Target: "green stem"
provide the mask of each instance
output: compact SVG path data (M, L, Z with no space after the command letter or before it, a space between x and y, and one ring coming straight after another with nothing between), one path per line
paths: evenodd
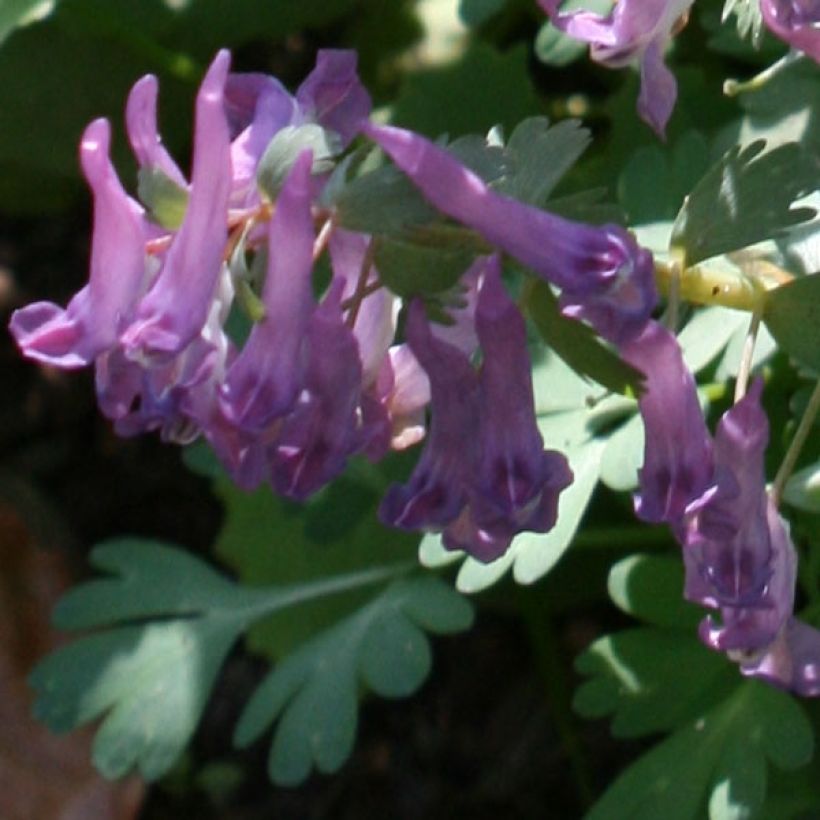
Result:
M285 592L276 586L253 589L243 588L242 593L245 601L241 606L230 608L230 616L246 618L250 621L254 621L280 610L334 594L346 592L397 578L408 573L416 566L415 562L404 562L396 564L373 568L347 574L314 580L292 588Z
M554 628L553 617L543 599L543 590L536 590L522 597L522 609L535 658L545 689L552 716L565 754L569 763L579 801L583 809L588 808L594 800L593 778L572 711L571 694L567 673L568 662L561 651Z
M746 336L735 386L734 399L735 403L739 402L745 395L747 390L749 377L751 369L754 351L762 315L762 311L758 309L753 311L748 331Z
M805 411L770 490L770 495L776 507L779 507L785 485L791 474L814 423L815 418L820 410L820 380L818 380Z

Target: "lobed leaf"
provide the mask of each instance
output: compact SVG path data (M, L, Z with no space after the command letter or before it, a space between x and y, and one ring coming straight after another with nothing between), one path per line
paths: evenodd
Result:
M194 556L162 544L138 539L124 539L103 544L92 551L92 562L113 576L91 581L72 590L57 607L56 619L63 628L97 628L96 632L79 639L46 657L33 671L29 680L37 694L34 713L55 732L65 732L102 717L93 748L94 763L106 777L120 777L136 767L148 781L165 775L185 747L197 725L220 668L231 647L253 621L303 602L383 582L406 572L407 566L371 567L363 571L266 588L246 588L229 581Z
M647 752L618 777L587 815L587 820L643 820L660 817L670 820L692 820L706 816L713 819L758 817L765 798L767 759L780 768L791 769L806 764L813 754L813 737L811 725L799 704L788 694L756 681L744 681L724 700Z
M789 227L811 219L815 209L792 206L796 201L815 190L820 184L820 162L797 143L788 143L766 150L766 141L761 139L743 147L737 146L729 150L720 161L705 174L686 199L675 221L670 247L683 254L687 267L717 255L741 249L777 235Z
M269 775L279 785L297 785L305 780L314 766L323 773L335 772L349 755L356 732L359 684L364 683L383 697L402 697L413 693L428 676L431 660L429 642L420 627L447 634L468 628L472 620L472 609L468 602L437 578L423 577L396 581L360 610L318 635L277 665L257 689L241 716L235 732L234 742L241 747L251 744L277 720L269 760Z
M763 317L767 327L781 348L800 363L820 373L820 273L802 277L768 292L765 299Z

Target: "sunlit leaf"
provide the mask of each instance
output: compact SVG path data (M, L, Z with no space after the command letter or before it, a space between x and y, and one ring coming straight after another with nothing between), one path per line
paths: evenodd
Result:
M362 572L266 588L240 587L184 551L150 541L127 539L100 544L91 554L92 563L111 576L91 581L72 590L57 608L56 619L63 628L98 629L57 650L38 664L29 681L38 694L34 713L55 732L65 732L102 717L94 743L93 760L98 769L108 777L120 777L135 767L148 781L162 776L173 765L193 734L220 668L230 648L254 620L305 601L385 581L404 571L405 567L373 567Z
M672 247L680 250L688 266L717 255L744 248L777 235L789 227L806 221L814 215L814 209L792 206L796 201L810 193L820 184L820 163L797 143L787 143L766 151L766 140L758 140L744 147L737 146L729 150L720 161L708 171L688 196L676 219L671 242Z

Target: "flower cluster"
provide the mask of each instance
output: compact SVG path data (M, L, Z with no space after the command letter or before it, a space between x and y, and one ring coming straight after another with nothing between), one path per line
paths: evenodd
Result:
M498 254L478 257L460 279L461 307L449 310L451 325L430 322L421 298L407 301L406 342L395 343L399 299L383 287L373 259L371 236L341 229L321 196L328 179L327 159L312 142L287 159L274 186L258 184L266 153L307 123L320 127L337 157L360 131L381 145L443 214L462 221L560 287L565 313L589 319L608 339L630 339L645 322L655 302L651 257L619 226L595 228L567 221L495 193L444 150L417 135L368 123L370 101L355 73L355 56L345 52L320 52L316 68L292 97L273 77L229 73L230 55L222 51L208 69L197 96L191 175L187 179L163 146L157 131L157 81L149 75L134 85L126 107L127 132L148 194L143 205L125 192L109 157L110 127L105 119L90 123L82 139L81 163L95 203L89 282L64 309L50 303L34 303L14 313L10 329L27 357L67 369L94 364L99 406L122 436L157 430L164 439L186 444L203 435L238 485L249 489L267 481L283 496L303 501L339 474L352 454L375 458L423 439L428 403L432 418L424 451L407 484L389 488L380 510L383 521L400 528L442 531L447 547L465 549L486 562L502 555L520 530L547 532L555 523L559 493L573 480L564 455L546 450L536 425L524 320L502 285ZM317 301L314 263L327 249L333 278ZM227 331L228 320L242 307L252 320L243 340ZM160 196L151 203L151 184Z
M625 358L647 374L646 391L638 402L646 431L644 466L640 472L640 493L636 499L636 515L647 521L669 524L681 545L686 572L685 598L719 612L719 623L709 616L701 623L700 636L706 644L736 660L744 674L763 678L804 695L820 695L820 632L792 617L796 577L796 555L786 527L765 487L764 455L768 440L768 420L761 406L762 381L756 381L745 396L722 416L713 439L707 429L698 402L694 380L687 369L675 338L659 324L650 323L645 333L622 349Z

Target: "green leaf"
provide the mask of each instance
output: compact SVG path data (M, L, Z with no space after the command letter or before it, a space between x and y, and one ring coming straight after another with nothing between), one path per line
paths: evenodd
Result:
M728 151L720 161L710 169L688 196L676 219L670 246L684 255L686 267L711 257L744 248L777 235L790 226L806 221L814 215L814 209L792 207L795 201L815 190L820 183L820 163L797 143L785 143L765 152L766 140L758 140L745 147L737 146Z
M161 226L170 230L177 230L182 224L188 204L188 192L172 181L159 167L146 167L139 168L137 192L140 200L146 208L151 218Z
M62 628L98 630L55 651L37 665L29 680L37 695L34 711L54 732L65 732L102 717L92 752L95 764L106 777L120 777L136 767L148 781L163 776L180 755L196 727L221 666L232 645L253 621L303 602L389 580L406 570L406 566L376 567L361 572L263 589L244 588L230 581L193 556L172 547L139 539L124 539L104 543L93 550L90 559L97 568L108 572L110 577L93 580L71 591L59 604L54 618Z
M377 237L374 247L374 263L379 272L382 282L394 293L405 298L420 295L440 293L455 286L474 259L474 253L467 247L430 247L415 241L396 238Z
M804 468L791 476L784 488L783 499L793 506L808 512L820 513L820 460Z
M344 184L340 184L331 204L335 211L337 224L347 229L366 233L396 235L410 225L433 222L438 215L408 178L391 164L366 172Z
M767 292L764 307L763 319L772 335L783 350L803 365L808 366L820 374L820 273L796 279L788 284Z
M622 360L599 340L592 329L580 322L565 317L561 314L557 299L547 284L538 281L529 288L526 300L526 308L545 342L577 372L592 379L612 391L623 394L629 392L637 396L642 390L643 374Z
M235 743L243 748L256 740L277 720L269 761L269 773L275 784L294 785L304 782L313 767L327 774L338 770L349 754L356 732L358 691L361 682L385 697L403 697L415 691L425 679L430 669L430 646L421 628L447 634L468 628L472 621L472 609L467 601L438 579L426 577L396 581L360 610L314 638L274 668L254 694L240 718L235 734Z
M688 193L709 168L709 150L705 139L699 132L690 130L681 135L671 145L665 146L652 145L639 147L632 155L618 179L618 197L627 212L630 224L646 224L674 218Z
M372 512L391 478L367 463L353 462L347 473L306 503L298 505L279 498L267 487L248 493L237 488L224 476L216 482L215 489L225 506L225 521L214 548L217 555L236 572L243 582L252 585L269 584L288 585L412 560L418 536L384 528ZM253 626L246 637L250 648L272 659L282 658L312 636L354 611L367 600L366 594L354 589L346 593L314 600L299 607L295 617L287 613L276 614Z
M531 117L520 123L512 133L503 153L512 169L497 187L500 192L530 204L538 206L544 205L557 184L589 146L591 139L589 131L576 120L565 120L552 125L546 117Z
M301 153L306 150L312 150L312 173L319 175L333 169L333 158L338 155L341 149L341 140L338 135L313 122L298 126L288 125L276 132L262 155L256 170L257 184L271 201L275 200L290 170Z
M745 681L731 695L645 754L619 776L587 815L587 820L649 820L660 816L670 820L692 820L706 816L713 818L750 818L758 815L765 796L766 759L787 770L807 763L813 753L813 736L811 726L802 709L790 695L756 681Z
M725 691L736 683L736 672L721 655L712 652L699 642L694 633L688 635L672 629L635 628L598 638L576 661L576 670L588 678L577 690L573 703L574 709L586 718L598 718L613 713L612 734L622 738L637 737L673 729L702 714L704 706L712 706Z
M0 45L16 29L44 19L53 12L58 0L3 0L0 10Z
M609 576L608 589L611 599L625 613L656 626L693 631L703 616L702 609L683 600L684 572L680 557L640 555L633 555L614 564Z

